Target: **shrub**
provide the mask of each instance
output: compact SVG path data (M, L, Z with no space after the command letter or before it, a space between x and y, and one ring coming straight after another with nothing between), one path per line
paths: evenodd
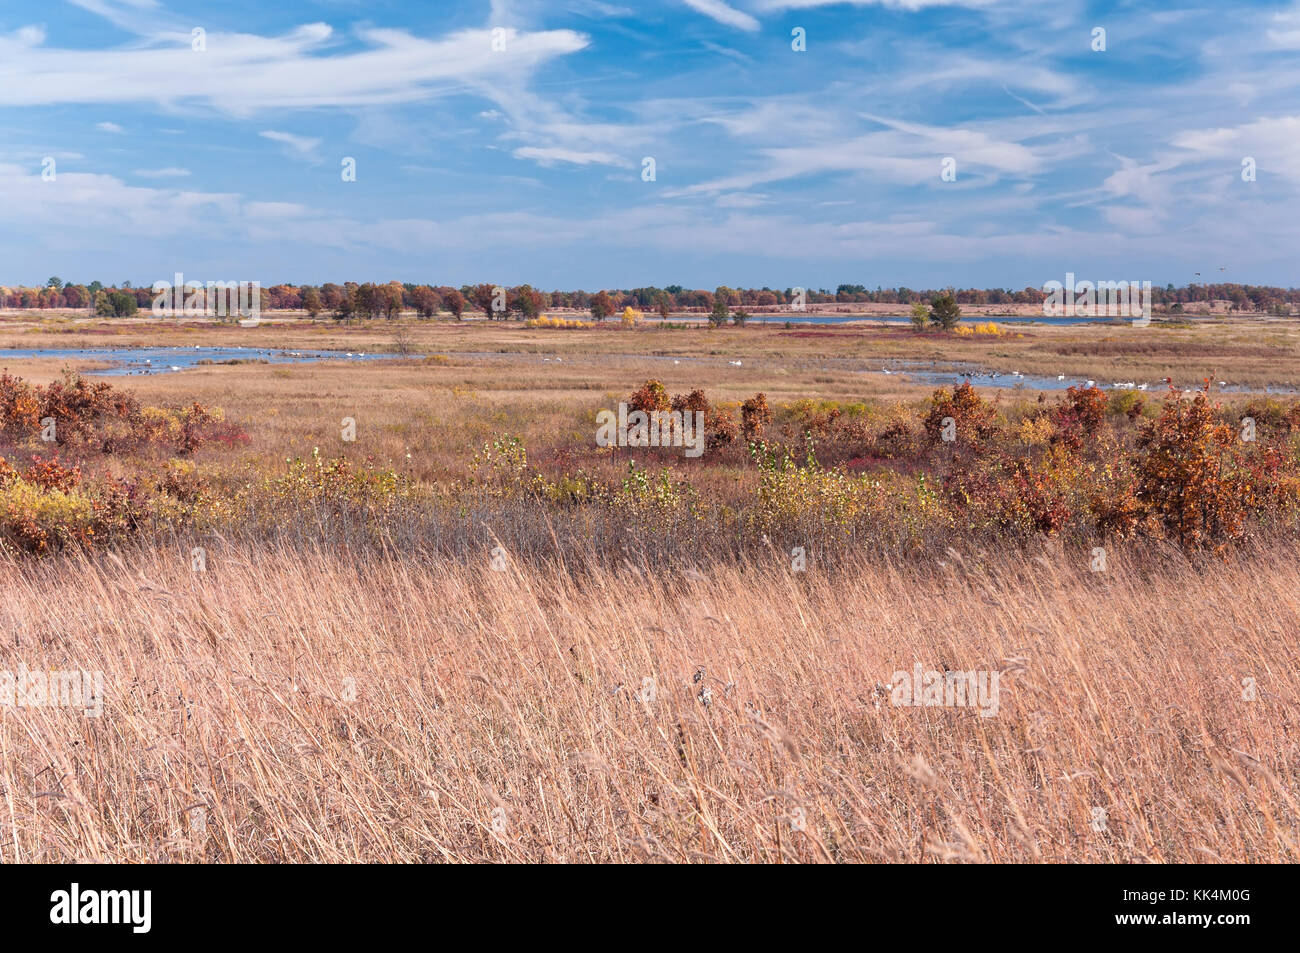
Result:
M1188 402L1180 392L1170 390L1158 419L1139 436L1136 499L1158 518L1184 549L1219 548L1241 537L1246 510L1260 502L1256 489L1244 474L1243 453L1236 429L1219 422L1209 398L1208 385Z
M729 307L725 297L719 296L714 299L708 320L711 327L718 328L726 325L729 315Z
M101 292L96 296L95 305L97 315L112 317L124 317L136 315L138 308L137 302L134 296L122 291L115 291L111 292Z
M964 381L950 392L945 388L937 389L931 399L931 408L924 421L924 427L933 445L941 440L945 418L951 417L955 424L959 443L974 445L992 438L997 432L996 411L980 397L969 381Z
M657 380L648 380L641 388L630 395L627 400L629 411L642 411L648 413L659 411L667 411L671 409L672 403L664 386Z
M86 545L108 541L137 531L148 511L136 494L134 485L119 481L85 484L78 468L65 468L55 460L42 460L37 456L25 475L6 461L0 468L0 550L44 556L71 544Z
M61 447L77 447L108 455L152 446L188 455L211 439L230 447L249 439L242 430L224 423L220 411L206 409L197 403L180 410L140 406L135 397L103 381L93 382L68 371L59 379L43 387L6 374L0 377L0 435L14 445L35 440L41 432L43 419L53 418L55 443Z
M920 301L916 301L912 305L909 315L909 319L914 329L918 331L923 331L927 325L929 318L929 310L925 304Z
M1064 402L1057 407L1053 415L1054 441L1076 452L1082 450L1085 439L1095 437L1104 423L1107 403L1104 393L1096 387L1084 388L1070 386L1067 391Z
M741 406L742 424L742 429L746 442L752 442L762 438L766 425L771 421L772 413L764 393L758 393L753 397L746 400Z

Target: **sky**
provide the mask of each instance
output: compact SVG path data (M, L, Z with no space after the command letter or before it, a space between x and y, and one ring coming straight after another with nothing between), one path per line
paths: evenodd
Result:
M355 281L527 284L549 290L678 285L689 287L1039 287L1072 271L1081 279L1300 285L1300 2L1084 2L1080 0L426 0L5 0L0 7L0 285L41 284L48 278L148 285L182 271L187 279L306 283Z

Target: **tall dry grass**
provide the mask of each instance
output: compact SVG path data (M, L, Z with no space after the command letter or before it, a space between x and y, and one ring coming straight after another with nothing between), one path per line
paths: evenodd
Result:
M1300 552L1284 545L1231 564L1140 569L1115 552L1101 574L1065 554L948 557L946 566L899 567L863 562L832 574L791 572L785 558L654 577L628 566L588 569L471 566L282 544L261 549L214 545L200 573L180 547L0 566L1 668L103 670L106 696L101 718L59 708L0 707L0 859L7 861L877 861L1102 862L1295 861L1300 830L1297 800ZM999 669L999 713L986 719L970 709L894 707L880 685L918 662L926 669Z

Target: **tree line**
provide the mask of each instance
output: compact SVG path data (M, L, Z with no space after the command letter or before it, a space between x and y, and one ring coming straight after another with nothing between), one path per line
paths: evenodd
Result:
M594 291L544 291L527 284L506 287L490 284L464 285L458 288L392 281L385 283L326 283L319 285L278 284L261 289L260 310L303 310L313 317L323 314L342 320L395 316L409 310L425 318L448 312L459 320L466 311L480 312L488 319L532 319L549 309L569 309L588 312L601 321L631 307L666 318L672 313L701 312L725 321L729 313L743 321L750 311L786 311L798 305L875 303L904 307L931 303L947 294L958 304L970 306L1041 305L1046 295L1041 289L932 289L888 288L846 284L830 289L716 287L713 291L673 285ZM87 309L107 316L123 316L151 307L155 294L151 286L124 281L109 286L97 280L82 285L52 277L41 287L0 287L0 309ZM1211 302L1228 302L1231 310L1285 315L1300 307L1300 289L1219 282L1153 288L1153 303L1177 314Z

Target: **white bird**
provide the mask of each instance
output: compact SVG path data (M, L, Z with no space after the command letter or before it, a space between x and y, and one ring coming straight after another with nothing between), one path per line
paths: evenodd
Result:
M680 360L675 360L673 361L674 365L678 365L680 364Z
M1058 381L1062 381L1066 379L1064 374L1059 374L1057 378Z
M893 372L887 369L882 369L883 373L887 375L891 375L892 373Z
M1085 383L1088 388L1092 388L1096 386L1094 380L1089 380Z
M182 369L180 367L175 365L171 365L169 370L178 371Z
M1218 382L1219 386L1226 386L1227 382L1222 380Z
M1140 391L1146 391L1149 385L1145 382L1137 386Z
M738 366L736 367L742 366L742 362L738 360L734 361L729 361L728 363L733 366Z

